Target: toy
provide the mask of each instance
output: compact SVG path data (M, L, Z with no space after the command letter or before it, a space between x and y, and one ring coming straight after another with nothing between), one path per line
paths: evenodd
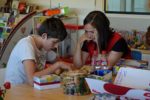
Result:
M123 38L124 36L124 40L125 39L127 43L130 48L139 49L140 49L144 50L142 49L146 50L147 49L145 43L145 32L136 30L117 30L116 28L116 31L120 33L122 36Z
M58 8L54 9L46 10L44 14L46 16L48 16L57 15L55 14L59 15L63 15L64 13L64 15L68 13L69 9L68 7L63 7L65 8Z
M60 77L54 74L49 74L51 75L46 75L39 77L34 77L34 88L41 90L47 89L56 88L60 87Z
M87 74L80 71L71 71L69 72L63 73L62 76L62 83L63 89L65 94L72 95L85 95L90 93L90 91L88 87L85 82L85 79L84 79L87 75Z

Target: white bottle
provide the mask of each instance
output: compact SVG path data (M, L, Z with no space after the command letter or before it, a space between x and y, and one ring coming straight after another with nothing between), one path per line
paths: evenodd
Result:
M91 66L93 67L93 71L97 70L96 69L95 67L97 66L97 58L98 54L97 51L94 51L93 55L92 56Z
M108 62L107 58L106 51L102 51L101 60L101 69L107 69L108 68L107 65L108 67Z

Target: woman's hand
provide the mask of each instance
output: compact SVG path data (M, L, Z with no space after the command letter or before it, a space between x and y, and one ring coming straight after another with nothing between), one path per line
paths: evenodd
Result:
M96 41L96 33L90 34L90 35L86 33L85 33L82 35L81 36L79 40L80 45L81 44L85 41L87 41L85 40L89 41L91 40Z
M90 40L90 38L88 38L87 34L83 33L85 34L81 35L80 39L79 37L79 42L80 44L84 42L86 40Z
M89 38L87 33L84 33L84 34L80 36L79 40L76 47L76 50L73 57L73 62L76 68L78 67L78 68L82 67L85 63L89 55L89 53L87 52L82 51L82 47L84 43L84 41L89 41L92 39L90 38Z

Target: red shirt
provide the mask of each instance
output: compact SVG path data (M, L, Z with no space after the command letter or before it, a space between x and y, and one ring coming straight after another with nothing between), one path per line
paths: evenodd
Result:
M85 41L82 48L82 51L88 52L89 54L89 56L86 63L90 64L91 63L91 59L94 52L94 51L98 51L97 48L97 44L95 42L91 41L87 42L89 41ZM112 37L109 41L107 46L106 51L108 53L113 50L113 51L116 51L112 49L114 48L113 47L120 41L118 40L123 39L119 33L114 33ZM131 55L131 51L129 47L128 47L126 42L123 43L126 45L126 52L123 52L124 53L122 57L123 58L127 59L131 59L132 58ZM119 51L121 52L123 51Z

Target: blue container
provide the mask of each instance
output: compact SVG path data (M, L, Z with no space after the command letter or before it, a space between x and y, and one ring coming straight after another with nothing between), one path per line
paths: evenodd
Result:
M140 51L132 50L131 53L132 58L135 60L142 60L142 53Z
M100 70L96 70L95 73L96 75L103 76L109 73L110 71L111 73L111 70L105 69L98 69Z

